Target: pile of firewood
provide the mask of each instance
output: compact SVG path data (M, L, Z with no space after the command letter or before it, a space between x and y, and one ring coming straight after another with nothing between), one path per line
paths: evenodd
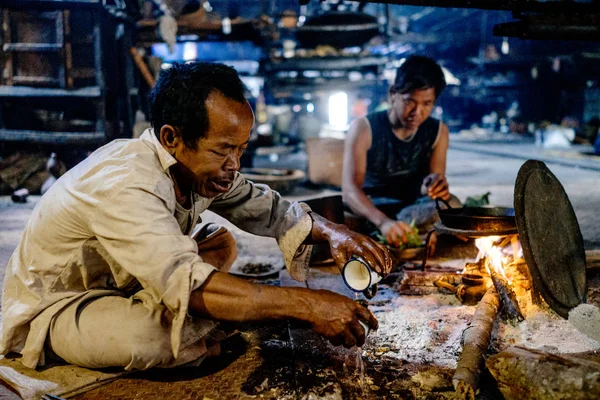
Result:
M514 324L524 320L513 291L505 278L491 271L491 277L494 285L490 287L479 304L471 322L463 334L463 349L452 381L459 399L474 399L482 372L486 366L498 383L498 387L506 399L600 399L600 354L569 354L557 355L519 347L513 347L489 358L486 363L484 356L489 346L495 321L501 306L506 320ZM598 272L599 254L588 252L588 272Z

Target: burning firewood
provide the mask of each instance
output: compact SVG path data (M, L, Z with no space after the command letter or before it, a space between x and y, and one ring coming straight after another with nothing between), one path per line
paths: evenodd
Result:
M518 262L518 242L515 235L503 238L494 237L480 238L476 240L476 244L480 252L480 260L487 270L498 293L503 305L504 314L511 323L515 324L524 320L514 290L506 276L506 268L510 266L518 267L520 263ZM502 249L510 243L513 248L512 257L504 257ZM512 272L517 272L517 268Z
M503 305L503 311L509 322L511 322L513 325L524 320L524 318L522 314L515 294L507 279L500 274L490 269L490 275L494 285Z
M500 298L494 287L491 287L483 297L475 312L469 325L463 333L463 349L455 372L452 379L453 384L460 398L469 399L473 399L479 383L480 375L484 367L484 355L489 345L494 324L500 302Z
M489 358L486 364L492 375L498 383L499 388L506 399L542 399L546 400L561 399L600 399L600 381L598 377L600 373L600 357L596 354L591 355L563 354L559 355L546 353L537 350L514 347Z

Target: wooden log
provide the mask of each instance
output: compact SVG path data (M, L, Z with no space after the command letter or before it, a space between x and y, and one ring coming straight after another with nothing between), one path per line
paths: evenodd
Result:
M433 271L429 270L422 271L418 270L404 270L402 278L394 285L394 289L399 293L403 295L426 295L438 293L440 292L439 288L433 283L438 280L443 280L453 284L453 283L460 284L460 275L454 271L442 270Z
M130 48L130 53L132 56L136 65L138 68L142 76L150 88L153 88L155 84L154 78L150 70L144 61L143 58L135 47Z
M410 286L435 286L434 282L441 279L452 284L459 284L462 276L454 271L445 270L437 271L426 270L424 271L412 270L405 270L401 281L400 282L401 285Z
M594 360L584 356L563 354L557 355L519 347L513 347L487 359L486 365L492 375L498 383L499 388L505 399L578 400L596 399L600 398L600 360Z
M585 250L586 260L587 275L594 275L600 273L600 250Z
M404 295L414 295L421 296L435 294L440 294L440 289L435 286L430 286L404 285L396 284L393 289L399 293L399 294Z
M514 292L507 280L500 274L490 269L490 276L503 305L503 311L509 322L511 322L513 325L524 320L524 319Z
M452 379L453 384L459 398L468 399L474 399L476 390L477 390L481 373L484 367L484 355L489 345L494 324L495 319L499 308L500 300L495 288L491 287L486 293L479 304L468 327L463 331L463 347L457 367Z

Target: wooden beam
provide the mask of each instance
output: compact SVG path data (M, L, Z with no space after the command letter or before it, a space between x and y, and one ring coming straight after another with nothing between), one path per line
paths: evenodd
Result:
M0 141L24 141L32 143L65 144L100 144L106 142L106 137L104 132L63 132L41 131L18 130L0 129Z
M490 10L512 10L542 12L550 12L558 14L565 13L569 13L598 14L597 5L593 2L589 3L585 3L570 1L559 1L511 0L365 0L365 2L374 3L380 3L429 7L450 8L466 8Z
M57 86L61 84L60 79L52 77L40 76L29 76L13 75L13 83L17 85L21 84L24 85L55 85Z
M78 89L67 90L63 89L45 88L36 88L24 86L0 86L0 98L11 98L15 97L20 98L44 98L48 97L55 98L59 97L62 98L98 98L101 96L101 92L100 88L96 86L86 87Z
M62 45L57 43L6 43L3 47L4 52L35 52L39 53L44 52L60 52L62 49Z
M6 8L19 9L30 9L34 8L39 10L41 9L52 10L78 8L76 9L102 7L102 0L2 0L2 6Z
M501 36L518 37L524 39L561 40L600 41L600 27L592 23L585 23L584 21L574 22L569 25L559 25L553 22L543 23L530 23L523 21L514 21L512 22L502 23L494 26L493 31L494 36Z

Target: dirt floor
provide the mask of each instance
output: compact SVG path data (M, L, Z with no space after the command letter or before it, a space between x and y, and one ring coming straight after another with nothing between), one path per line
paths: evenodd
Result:
M451 399L453 394L451 379L460 351L460 336L476 307L462 305L453 295L399 296L390 286L382 285L382 290L368 303L380 321L380 331L371 333L363 349L342 349L334 347L304 327L284 322L276 324L223 326L225 330L238 332L223 343L223 356L205 362L201 367L175 370L155 370L133 374L78 396L77 399L152 399L156 398L203 399ZM462 200L469 195L479 195L490 191L492 205L512 206L513 186L522 160L451 150L449 154L448 178L453 192ZM527 325L514 328L503 322L498 323L491 351L498 351L510 343L562 352L599 350L600 344L580 334L565 321L548 310L535 309L528 316ZM548 165L565 187L576 212L587 249L600 248L600 217L597 212L597 204L600 199L599 172L568 167ZM13 204L8 197L0 197L0 270L1 274L11 253L18 243L24 225L39 198L33 197L25 204ZM317 269L309 282L311 288L327 287L337 290L340 278ZM494 387L492 379L484 375L480 399L501 399L501 395ZM600 306L600 278L589 281L589 302ZM274 275L261 280L266 284L285 284L287 280ZM0 398L18 398L15 394L0 386ZM569 348L569 343L577 343L578 348ZM301 191L293 194L301 197Z

